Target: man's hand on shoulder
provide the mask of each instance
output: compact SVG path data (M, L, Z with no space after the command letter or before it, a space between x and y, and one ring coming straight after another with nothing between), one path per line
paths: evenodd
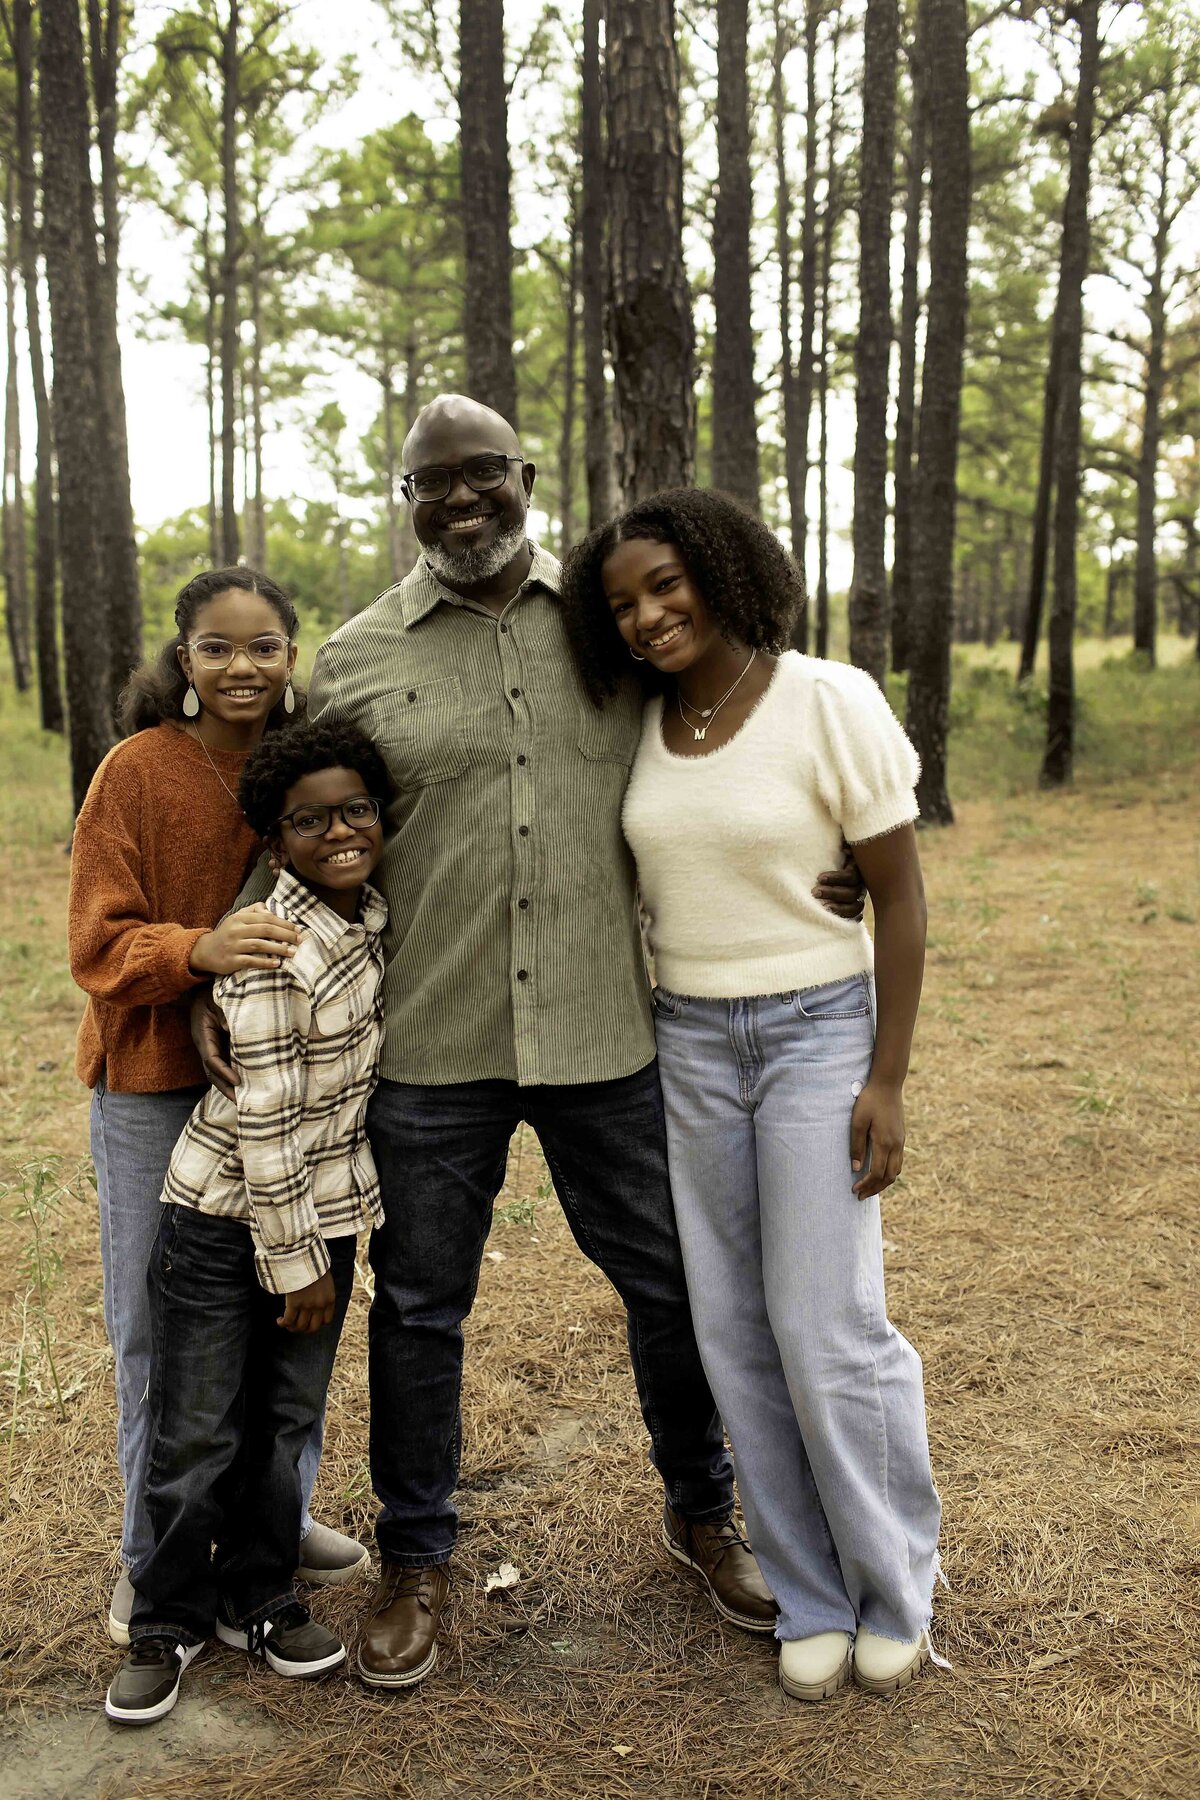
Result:
M865 907L866 885L851 852L847 848L845 865L841 869L820 873L812 891L815 898L829 911L838 917L853 922L858 922L863 918Z

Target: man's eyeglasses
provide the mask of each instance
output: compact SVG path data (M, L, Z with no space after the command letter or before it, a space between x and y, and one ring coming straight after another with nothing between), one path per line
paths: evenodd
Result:
M454 475L461 474L468 487L476 493L484 493L501 487L507 478L509 462L524 463L521 456L488 453L475 456L454 467L432 466L407 473L402 478L402 485L412 501L424 504L444 499L449 494Z
M299 808L277 820L277 827L290 824L294 832L301 837L322 837L328 832L334 813L350 829L367 829L377 824L381 816L381 803L372 797L360 796L337 805L314 804Z
M265 634L244 643L238 643L219 637L204 637L187 643L187 649L200 666L210 671L219 671L228 667L239 650L244 651L256 666L262 668L276 666L286 657L289 647L289 639L278 634Z

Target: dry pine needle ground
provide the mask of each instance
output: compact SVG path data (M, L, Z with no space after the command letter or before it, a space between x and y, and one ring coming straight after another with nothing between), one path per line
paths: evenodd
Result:
M931 908L931 966L911 1088L910 1171L884 1207L892 1315L924 1353L949 1589L937 1596L937 1644L955 1667L882 1704L852 1691L814 1708L780 1695L771 1647L724 1627L656 1546L658 1494L633 1401L619 1306L569 1240L532 1139L515 1149L468 1342L462 1538L452 1619L437 1675L410 1696L370 1696L350 1678L290 1685L213 1646L187 1677L185 1700L163 1726L123 1735L100 1717L99 1697L116 1661L102 1627L118 1532L110 1363L103 1332L93 1196L62 1200L49 1225L62 1266L47 1297L67 1422L58 1421L24 1261L31 1231L10 1191L0 1240L10 1278L1 1354L8 1370L0 1460L5 1733L0 1796L262 1796L266 1800L383 1796L837 1796L1161 1799L1200 1793L1200 1489L1195 1326L1200 1275L1195 1188L1200 886L1192 788L1180 777L1122 790L966 806L956 830L923 839ZM0 1020L9 1181L30 1159L58 1151L71 1177L86 1149L86 1104L69 1071L77 1000L58 966L67 870L61 851L45 848L10 857L4 877L11 938L0 966ZM368 1535L373 1505L366 1478L365 1297L360 1293L348 1326L331 1404L319 1515ZM352 1634L365 1589L317 1600L320 1615ZM503 1599L484 1600L485 1576L508 1560L521 1580Z

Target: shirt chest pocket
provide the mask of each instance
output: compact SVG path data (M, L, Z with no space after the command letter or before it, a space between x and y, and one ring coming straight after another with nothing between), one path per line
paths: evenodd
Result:
M403 683L392 693L378 701L370 712L369 731L387 760L393 779L400 788L426 785L462 776L467 767L465 704L459 677L447 676Z
M581 720L577 741L579 751L587 760L618 763L627 769L631 766L640 734L640 701L622 693L598 710L587 702Z
M351 1074L347 1061L356 1022L357 1007L350 997L342 992L318 1001L313 1005L308 1040L308 1057L311 1074L318 1087L325 1092L334 1091L344 1085Z

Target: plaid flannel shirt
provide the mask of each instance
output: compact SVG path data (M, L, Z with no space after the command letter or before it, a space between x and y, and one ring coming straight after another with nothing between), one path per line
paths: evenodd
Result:
M285 1295L319 1279L330 1267L324 1238L355 1234L383 1221L380 1187L364 1129L366 1103L376 1083L383 1031L381 938L387 906L373 888L365 887L360 922L346 923L285 870L266 904L301 927L303 935L295 956L276 970L244 970L218 979L213 992L227 1019L233 1064L240 1075L234 1102L212 1089L196 1107L172 1155L162 1200L218 1216L245 1220L252 1232L258 1278L266 1290Z

